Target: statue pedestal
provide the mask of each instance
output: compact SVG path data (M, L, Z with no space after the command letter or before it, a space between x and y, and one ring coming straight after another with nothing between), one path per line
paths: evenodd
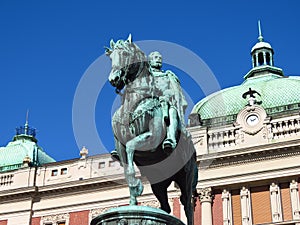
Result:
M113 208L98 216L92 220L90 225L184 225L184 223L177 218L173 216L168 214L162 210L155 208L144 206L122 206L124 207Z

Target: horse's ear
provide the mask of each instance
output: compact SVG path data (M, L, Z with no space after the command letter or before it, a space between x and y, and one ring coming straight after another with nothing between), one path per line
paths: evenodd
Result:
M132 37L131 33L130 33L127 39L128 42L131 43L132 43Z
M113 50L115 43L113 40L114 39L111 39L110 44L110 48L112 48Z
M112 49L111 49L108 47L104 46L105 52L106 55L110 55L112 53Z

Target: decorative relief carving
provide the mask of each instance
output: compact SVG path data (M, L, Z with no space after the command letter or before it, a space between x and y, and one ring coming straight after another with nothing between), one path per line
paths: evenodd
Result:
M212 188L210 187L206 187L208 188L203 188L199 189L198 194L199 192L199 198L201 202L207 202L205 201L211 202L212 200Z
M253 106L247 106L242 110L241 110L237 116L237 120L236 123L241 125L241 128L243 132L251 135L254 135L261 131L264 127L264 121L267 117L267 115L264 109L260 106L256 105L251 105Z
M128 223L127 219L124 218L120 220L117 225L128 225Z
M90 215L91 213L92 218L94 218L108 210L114 207L105 207L103 208L99 208L90 210Z
M142 225L160 225L161 223L155 221L149 220L143 220L141 224Z
M198 145L202 146L203 144L203 136L196 136L192 138L193 143L194 145Z
M42 221L45 222L50 222L54 223L52 222L63 221L68 221L69 219L69 213L65 213L63 214L52 215L44 216L42 217Z
M160 203L156 200L152 200L152 201L141 202L142 207L143 206L146 206L155 208L159 208L160 207Z

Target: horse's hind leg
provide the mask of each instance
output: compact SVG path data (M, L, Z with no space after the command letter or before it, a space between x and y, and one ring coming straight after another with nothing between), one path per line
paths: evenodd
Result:
M151 185L151 190L152 188L153 193L159 201L160 203L161 209L170 214L171 210L168 200L167 189L171 182L169 179L166 180L159 183L156 183Z
M177 179L176 178L176 182L180 188L181 192L180 202L181 200L181 202L184 206L185 213L188 221L188 225L193 225L193 216L192 197L192 191L193 193L192 187L194 176L194 164L190 162L187 163L191 166L188 171L185 171L185 168L181 169L181 170ZM194 159L189 159L192 160Z

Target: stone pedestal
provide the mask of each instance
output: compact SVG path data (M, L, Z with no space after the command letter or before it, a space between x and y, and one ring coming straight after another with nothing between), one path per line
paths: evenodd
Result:
M98 216L91 221L91 225L184 225L184 223L177 218L173 216L168 214L162 210L155 208L143 206L122 206L124 207L113 208Z

